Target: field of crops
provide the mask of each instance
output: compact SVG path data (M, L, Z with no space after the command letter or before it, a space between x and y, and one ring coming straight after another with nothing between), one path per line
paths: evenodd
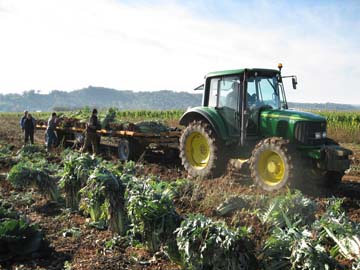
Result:
M356 143L360 143L360 112L341 112L325 111L320 112L314 112L326 117L328 124L328 133L330 137L338 141L343 142Z
M95 157L65 149L48 155L42 146L43 134L38 131L36 139L38 145L25 147L20 150L22 135L18 130L18 119L21 115L5 114L0 117L0 269L112 269L188 269L192 270L283 269L360 269L360 183L357 178L345 178L337 190L330 190L312 185L306 186L301 190L285 190L272 194L256 189L248 175L229 169L225 176L212 180L190 180L178 162L170 164L154 159L145 160L140 163L119 163L111 156ZM178 119L182 112L176 111L165 113L144 111L140 112L115 112L117 121L140 121L144 119L166 121ZM87 119L89 111L67 113L68 116ZM101 112L100 119L105 119L111 112ZM356 159L360 156L360 148L354 148ZM38 118L46 118L49 114L34 114ZM329 115L329 129L333 126Z
M316 200L298 191L286 190L275 195L265 194L253 188L242 187L232 181L226 183L223 178L207 184L182 178L148 173L143 164L110 162L100 158L67 150L57 155L46 154L41 146L28 146L13 154L10 145L1 145L1 168L10 167L6 178L0 181L1 200L0 209L0 262L5 267L18 262L28 264L27 258L40 269L40 258L50 253L50 259L60 255L60 261L50 269L93 269L81 266L89 259L98 264L105 260L116 265L121 264L124 269L192 269L196 270L215 269L223 270L254 269L360 269L360 225L359 201L355 199L350 202L348 198L333 197ZM98 239L95 247L97 254L90 258L83 258L82 265L76 255L62 257L58 252L65 247L53 245L60 240L75 244L70 248L77 249L81 243L81 238L105 230L109 231L105 239ZM37 220L37 226L31 219L52 216L52 221ZM47 227L64 226L54 233ZM63 224L63 218L77 221ZM148 258L141 257L143 252L150 254ZM231 190L224 185L232 185ZM128 251L134 252L129 256Z

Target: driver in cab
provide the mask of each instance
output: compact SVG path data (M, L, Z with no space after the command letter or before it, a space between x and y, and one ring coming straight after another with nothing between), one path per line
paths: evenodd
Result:
M238 106L238 104L241 106L241 101L240 88L242 88L240 83L238 82L233 82L232 85L232 91L227 95L226 100L226 106L235 110L237 110ZM250 106L255 103L256 99L256 94L252 95L251 96L248 92L247 94L247 101L249 106ZM238 98L239 98L239 102L238 103Z

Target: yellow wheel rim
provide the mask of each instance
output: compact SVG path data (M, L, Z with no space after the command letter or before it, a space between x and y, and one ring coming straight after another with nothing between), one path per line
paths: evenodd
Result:
M206 167L208 163L210 155L210 149L207 138L202 134L198 132L194 132L190 134L190 135L186 140L185 147L187 160L189 161L190 165L198 169L202 169Z
M283 160L279 154L273 151L268 150L260 154L260 156L258 166L258 171L261 178L264 183L270 186L273 186L278 184L283 180L285 172L285 164Z

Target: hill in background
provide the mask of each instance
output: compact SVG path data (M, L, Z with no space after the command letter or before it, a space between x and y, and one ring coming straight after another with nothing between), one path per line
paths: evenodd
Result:
M5 112L13 112L27 110L35 111L68 110L81 108L87 106L91 107L104 108L114 107L123 110L159 110L182 109L201 105L202 93L195 94L184 92L176 92L167 90L147 92L136 92L125 90L118 90L100 87L90 87L69 92L55 90L47 94L42 94L38 93L33 90L24 92L23 94L0 94L0 111ZM293 108L309 110L338 110L349 111L360 110L360 106L330 103L321 104L315 103L297 103L289 102L289 107Z
M176 92L167 90L147 92L136 92L124 90L121 91L107 88L88 86L90 87L69 92L55 90L47 94L40 94L33 91L28 91L21 94L14 94L0 95L0 111L21 111L25 110L38 111L65 110L81 108L85 106L104 108L114 107L123 110L158 110L185 109L189 107L197 106L201 104L202 94L192 94L184 92Z
M330 111L355 111L360 110L360 105L341 104L333 103L304 103L288 102L289 108L295 109L308 110Z

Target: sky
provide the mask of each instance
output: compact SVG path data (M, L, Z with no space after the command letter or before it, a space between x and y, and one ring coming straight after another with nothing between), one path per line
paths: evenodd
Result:
M165 89L192 92L194 88L202 83L205 74L211 71L242 68L276 68L280 61L283 65L283 75L298 75L298 90L292 90L290 82L286 84L288 100L296 102L326 102L360 104L360 6L360 1L317 1L237 0L210 1L200 0L147 0L133 1L106 0L0 0L0 93L21 93L27 90L38 90L44 93L54 90L68 91L91 86L100 86L123 90L148 91Z

